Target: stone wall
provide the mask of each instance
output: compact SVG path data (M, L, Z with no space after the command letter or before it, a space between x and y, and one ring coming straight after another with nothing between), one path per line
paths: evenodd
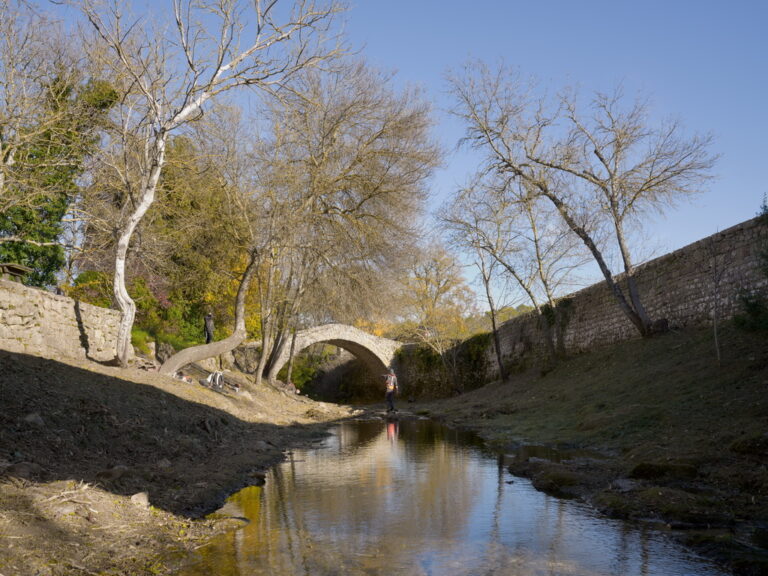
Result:
M28 287L16 282L0 280L0 349L52 358L87 359L98 361L109 361L113 359L120 315L118 311L102 308L79 302L64 296L59 296L43 290Z
M755 218L644 264L638 268L636 276L643 302L653 320L665 319L672 328L707 325L712 322L715 301L719 306L719 319L731 318L739 309L739 293L743 290L768 290L768 281L761 270L760 251L768 241L768 224ZM120 312L82 303L10 281L0 280L0 349L43 356L108 361L113 359ZM564 337L566 352L572 354L597 346L637 336L636 330L622 312L603 281L568 296L568 321ZM543 356L544 352L543 337L536 317L529 315L510 320L500 327L502 353L505 363L510 365ZM485 365L492 371L495 360L489 345ZM474 360L471 367L475 373L479 368ZM715 283L716 271L720 281Z
M666 320L671 329L712 324L716 302L719 308L718 319L732 318L739 310L739 295L742 290L755 291L768 290L768 280L761 270L760 252L768 241L768 225L759 218L754 218L646 263L638 268L635 275L643 303L652 320ZM566 352L572 354L597 346L638 336L637 331L621 310L614 296L603 281L568 296L569 304L565 312L568 318L564 338ZM540 357L544 352L542 332L534 315L526 315L508 321L500 327L501 347L505 363L514 364L526 359Z

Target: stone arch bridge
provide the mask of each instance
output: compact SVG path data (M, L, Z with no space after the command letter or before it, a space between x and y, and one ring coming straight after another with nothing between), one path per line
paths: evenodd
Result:
M327 324L303 330L296 333L294 353L296 354L311 345L317 343L327 343L345 349L361 361L372 374L383 374L393 364L396 352L403 344L397 341L376 336L352 326L341 324ZM268 379L273 382L279 372L289 359L291 345L290 338L286 338L281 344L274 356L274 361L268 372Z

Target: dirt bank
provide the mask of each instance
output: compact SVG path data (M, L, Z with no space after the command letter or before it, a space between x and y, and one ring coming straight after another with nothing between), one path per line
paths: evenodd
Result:
M676 332L651 339L625 342L567 360L545 374L529 372L452 399L425 404L418 409L455 426L470 428L480 433L491 445L507 453L511 472L530 477L538 488L562 496L585 499L609 515L654 523L741 575L768 574L768 337L725 328L721 333L722 359L718 365L711 330ZM552 450L520 450L520 446L541 445Z
M315 402L264 385L257 390L245 383L241 391L225 394L142 370L110 368L95 364L74 364L0 351L0 576L107 575L153 575L169 573L176 553L191 550L228 526L204 519L204 514L217 508L228 494L245 485L259 483L265 469L283 458L284 451L318 438L330 421L350 416L349 408Z
M264 471L282 458L285 450L317 440L329 422L353 415L350 408L315 402L265 386L224 394L145 371L66 363L0 352L0 576L107 575L157 575L172 572L175 555L195 548L231 525L203 518L237 488L259 482ZM768 574L768 338L727 328L721 333L722 361L717 364L711 331L677 332L653 339L627 342L572 358L545 374L531 371L452 399L407 408L431 414L453 426L475 429L494 447L506 453L512 472L531 477L538 488L561 496L581 498L610 515L650 523L677 536L741 575Z

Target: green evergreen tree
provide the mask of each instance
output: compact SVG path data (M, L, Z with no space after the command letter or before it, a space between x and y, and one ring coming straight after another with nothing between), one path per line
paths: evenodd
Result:
M58 241L62 231L62 223L71 201L79 191L77 179L83 174L85 157L97 146L96 130L103 120L105 113L116 101L116 92L107 82L91 81L79 86L71 81L71 75L63 73L47 85L44 94L49 117L41 120L45 126L29 126L30 134L40 131L25 147L17 152L13 168L15 193L28 198L27 202L0 213L0 239L7 239L0 243L0 262L15 262L29 267L34 271L24 279L27 285L43 287L54 285L56 274L64 264L64 248Z

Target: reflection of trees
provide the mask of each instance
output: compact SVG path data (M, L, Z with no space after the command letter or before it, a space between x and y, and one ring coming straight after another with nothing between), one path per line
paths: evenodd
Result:
M264 488L249 488L229 500L230 515L245 515L254 521L237 532L225 535L201 553L208 562L180 576L335 575L362 576L376 574L463 576L470 574L540 574L570 576L595 576L606 573L639 576L684 572L689 565L675 558L672 549L646 533L616 522L601 520L583 506L538 494L525 480L518 480L508 489L503 458L494 471L468 444L455 443L461 433L442 430L427 423L399 422L394 435L381 423L358 423L341 427L341 431L326 442L327 449L294 453L288 462L272 471ZM704 569L694 573L713 576L719 572Z
M301 495L283 494L285 506L291 507L291 518L303 518L312 531L323 533L334 527L328 545L355 551L373 543L388 556L397 555L398 541L426 533L435 534L439 540L451 540L459 536L477 489L473 486L472 467L455 467L452 460L461 449L435 438L435 432L403 422L400 426L398 442L392 445L380 424L376 424L377 436L363 445L357 445L347 454L344 442L352 439L343 431L338 437L341 457L330 465L326 454L319 452L304 455L300 479L283 477L267 485L268 500L272 500L270 490L279 490L275 483L305 484ZM432 435L433 443L428 447L423 434ZM307 500L306 490L311 493L312 502ZM422 436L416 441L410 437L415 434Z
M179 576L238 576L242 573L240 568L248 563L249 550L258 550L260 538L258 523L250 522L240 529L226 533L199 550L200 561L193 569L182 571ZM252 519L260 518L262 501L261 495L262 487L251 486L244 489L230 497L221 512L222 515Z
M272 472L262 494L248 493L233 498L244 514L255 520L234 535L228 534L203 554L229 560L217 563L216 573L225 576L241 574L236 566L252 575L254 566L267 574L294 574L301 566L306 574L338 573L341 568L339 554L355 560L355 566L344 567L346 575L382 567L409 566L413 561L413 543L427 534L433 535L430 554L449 553L454 542L461 539L470 510L478 495L473 465L455 466L455 459L470 459L466 450L446 442L444 431L428 426L415 426L402 422L394 444L380 423L358 423L353 427L344 427L332 441L331 450L303 453ZM252 497L258 504L245 503Z

